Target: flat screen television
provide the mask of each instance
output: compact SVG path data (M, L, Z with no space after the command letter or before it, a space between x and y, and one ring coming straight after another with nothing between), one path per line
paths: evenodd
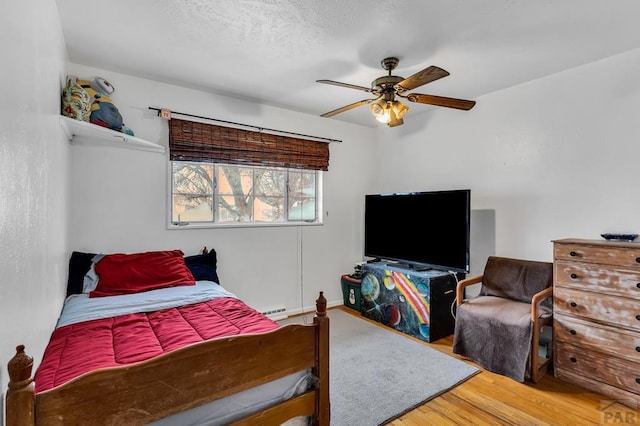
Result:
M410 265L428 267L465 273L469 273L470 221L470 189L438 191L365 195L364 246L364 255L368 257L391 260Z

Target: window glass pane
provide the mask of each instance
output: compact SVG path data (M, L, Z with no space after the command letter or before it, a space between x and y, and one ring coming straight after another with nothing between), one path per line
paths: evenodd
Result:
M172 162L173 175L172 186L172 221L192 222L209 221L213 220L213 164L182 162Z
M173 206L174 206L172 218L172 222L208 222L213 221L213 197L196 197L186 196L178 194L174 194L173 201Z
M224 165L218 165L218 180L219 184L218 191L220 195L234 195L245 196L250 194L253 190L253 169L248 167L240 167Z
M316 208L316 174L307 172L297 171L289 171L289 194L288 217L290 221L299 221L303 220L310 221L315 221L317 217Z
M286 179L287 177L285 169L256 168L254 184L255 191L254 210L254 220L262 222L280 222L285 220L285 210L284 203L286 187Z
M284 196L285 192L286 176L286 170L282 169L272 169L256 168L255 173L255 182L254 180L255 193L257 197L266 196Z
M316 187L316 174L307 172L297 171L289 171L289 196L294 198L303 197L315 197Z
M222 222L249 222L253 220L252 194L253 190L253 168L249 167L241 167L225 165L218 165L219 221Z
M285 210L284 205L284 197L257 197L254 202L254 211L255 213L254 220L262 222L281 222L285 220L284 214Z
M252 222L252 213L251 198L245 198L239 195L233 196L226 195L219 197L219 222Z
M289 213L288 211L290 221L316 221L317 218L315 202L315 199L304 198L306 199L290 199L289 202Z

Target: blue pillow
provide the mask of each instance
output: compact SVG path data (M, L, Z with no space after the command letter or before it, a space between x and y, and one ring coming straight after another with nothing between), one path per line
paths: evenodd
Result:
M203 254L184 257L187 266L196 280L206 280L215 282L220 284L219 278L217 274L217 256L214 249L210 249L207 254Z
M83 291L83 286L84 278L91 266L93 257L97 254L93 253L86 253L73 251L70 258L68 272L67 293L67 297L73 294L81 294Z

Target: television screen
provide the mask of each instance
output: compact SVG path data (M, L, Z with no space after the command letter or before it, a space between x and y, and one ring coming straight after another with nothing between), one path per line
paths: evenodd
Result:
M373 194L365 196L365 215L364 256L410 264L468 273L469 269L470 211L470 190L450 190L446 191L418 192L386 194Z

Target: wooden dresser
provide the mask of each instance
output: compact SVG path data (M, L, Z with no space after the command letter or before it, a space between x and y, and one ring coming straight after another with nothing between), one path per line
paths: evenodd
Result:
M572 239L554 240L554 374L558 378L581 386L633 407L640 407L640 243Z

